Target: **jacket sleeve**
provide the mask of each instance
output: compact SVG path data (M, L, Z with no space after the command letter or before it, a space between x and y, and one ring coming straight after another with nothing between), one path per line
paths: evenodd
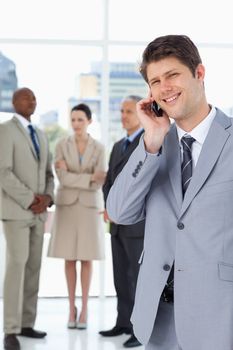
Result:
M115 180L110 190L107 200L107 205L106 205L108 214L112 221L118 224L127 225L131 225L143 220L145 217L145 210L146 198L150 190L152 182L158 171L160 163L160 156L148 154L145 150L143 138L130 157L127 163Z
M106 164L106 156L105 147L102 145L100 145L99 150L99 152L96 164L94 171L101 171L106 172L107 169ZM103 186L94 182L92 182L91 185L91 189L95 190L103 188L101 187Z
M105 182L102 189L103 193L104 200L105 206L106 208L106 203L108 195L109 192L111 188L113 183L112 182L112 176L113 166L113 162L114 146L113 148L110 155L109 161L107 174Z
M56 169L56 173L58 178L61 185L65 187L83 189L93 191L94 191L102 186L98 185L91 181L92 175L92 173L77 173L62 169ZM102 165L105 161L105 154L103 146L102 146L99 152L99 155L97 161L95 171L96 169L100 170L104 170L104 166ZM61 144L59 143L56 148L55 153L55 161L61 160L65 160L65 159Z
M14 145L13 142L12 137L9 133L6 125L0 125L0 183L1 187L7 194L10 197L18 203L23 209L27 209L33 201L34 197L33 191L26 186L15 174L13 168Z
M52 201L53 203L54 201L54 177L52 167L52 155L50 151L49 150L49 146L47 138L46 138L48 154L47 158L46 173L46 183L45 194L49 195L51 197Z

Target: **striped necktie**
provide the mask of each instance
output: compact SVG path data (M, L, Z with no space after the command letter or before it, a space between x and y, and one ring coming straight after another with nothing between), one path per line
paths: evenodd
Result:
M185 135L181 138L181 142L183 147L183 161L181 166L182 174L182 185L183 195L184 195L190 182L192 175L192 143L196 140L189 135ZM169 275L165 289L172 291L174 287L174 263L173 265Z
M181 138L181 142L183 147L183 161L181 166L182 174L182 185L183 195L184 195L190 182L192 175L192 143L196 140L189 135L185 135ZM169 275L166 286L164 290L170 290L171 293L174 287L174 263L173 265Z
M32 125L30 124L29 123L28 128L30 132L31 141L32 141L36 154L38 159L40 159L40 152L39 145L36 139L36 132Z
M183 147L183 161L181 166L182 174L182 185L183 195L184 195L186 191L192 177L192 145L195 140L194 138L193 138L189 135L185 135L181 138L181 142Z

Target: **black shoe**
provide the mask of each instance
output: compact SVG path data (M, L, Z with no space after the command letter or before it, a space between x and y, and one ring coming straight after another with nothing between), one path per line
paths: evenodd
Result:
M108 337L116 336L124 334L131 334L131 332L132 332L130 328L126 327L115 326L111 329L106 331L100 331L99 334L103 336Z
M5 334L4 339L4 349L7 350L20 350L20 344L15 334Z
M38 331L30 327L25 327L21 329L21 333L18 334L21 336L23 336L31 338L44 338L47 334L47 333L42 331Z
M132 336L125 342L123 344L124 347L128 348L140 346L142 345L137 339L134 335L130 335Z

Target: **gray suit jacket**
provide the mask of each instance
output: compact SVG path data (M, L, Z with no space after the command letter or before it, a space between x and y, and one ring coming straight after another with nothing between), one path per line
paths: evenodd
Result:
M144 248L144 255L140 260L141 265L138 280L135 304L132 316L135 334L141 342L147 343L152 332L161 293L169 275L168 265L171 267L175 259L175 297L174 304L176 331L179 342L183 350L233 350L233 160L233 131L232 120L218 110L205 141L192 178L183 201L181 186L181 165L179 144L175 125L173 124L166 138L160 155L146 154L143 139L116 180L109 194L107 202L107 208L109 215L114 222L125 224L131 224L139 221L146 217Z
M53 190L54 186L53 177L51 166L51 158L49 152L48 143L44 133L36 127L40 148L40 160L38 160L29 134L21 124L14 116L10 121L0 124L0 219L7 220L19 220L30 219L34 217L32 211L28 209L33 200L35 193L42 194L49 194L53 199ZM44 221L46 217L45 212L39 216Z
M107 174L105 183L103 187L104 200L106 205L107 196L116 178L123 168L127 162L130 156L134 150L137 146L139 142L142 132L131 142L126 151L122 152L123 145L125 141L125 138L123 138L114 144L113 148L111 152L109 163L109 168ZM144 238L144 227L145 223L144 220L140 222L133 225L117 225L114 223L110 223L110 233L115 236L121 233L126 237L139 237ZM141 242L138 243L141 245Z

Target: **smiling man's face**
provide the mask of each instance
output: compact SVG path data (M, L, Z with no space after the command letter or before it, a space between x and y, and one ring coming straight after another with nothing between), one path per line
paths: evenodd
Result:
M202 106L205 101L204 82L205 70L203 65L199 64L196 69L194 76L188 67L174 57L169 57L150 63L147 67L147 74L148 82L153 98L168 115L170 117L174 119L178 125L183 120L191 119L194 120L200 115L200 108L202 111Z

